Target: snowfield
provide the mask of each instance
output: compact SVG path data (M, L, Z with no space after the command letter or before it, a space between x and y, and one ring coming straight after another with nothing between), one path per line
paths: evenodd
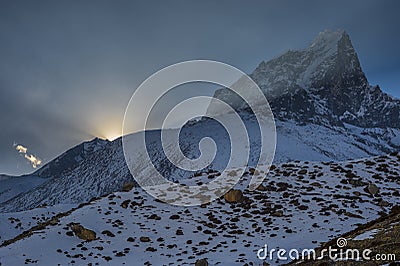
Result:
M324 242L352 229L358 224L365 223L378 217L400 202L399 188L400 156L394 154L375 158L339 163L323 163L297 162L273 166L262 186L252 193L246 189L250 174L246 174L237 188L243 191L243 198L236 203L231 203L223 198L202 206L192 207L176 207L157 201L139 188L134 188L129 192L115 192L96 200L56 219L47 218L53 222L31 232L30 236L22 235L21 239L3 242L0 252L1 265L20 265L26 263L42 265L80 265L84 264L117 265L192 265L199 259L207 259L209 265L262 265L262 261L257 258L257 250L267 244L271 248L313 248ZM95 239L88 241L83 240L71 231L74 222L95 233ZM205 173L200 176L191 178L190 182L206 182L215 177L215 173ZM37 210L17 214L19 218L34 216ZM8 232L9 228L2 226L2 235L11 236L16 232ZM379 192L367 189L372 185L376 186ZM54 207L42 211L55 211L58 207ZM266 261L271 264L282 264L283 262ZM1 214L11 218L13 214Z
M11 212L27 210L44 205L67 204L78 204L88 201L92 198L104 195L121 189L124 183L133 181L125 160L120 139L105 144L101 143L101 149L96 149L92 152L86 152L84 158L79 157L79 163L67 164L65 171L55 178L46 177L45 182L37 184L21 192L13 192L15 196L5 201L0 204L0 212ZM400 129L381 129L377 128L363 129L355 126L337 127L330 127L314 124L300 125L294 121L282 121L276 120L277 136L277 144L274 162L276 164L298 160L307 161L342 161L357 158L365 158L385 154L396 150L398 137L400 133ZM180 138L182 149L189 158L195 158L199 155L198 144L203 137L211 137L217 144L217 157L207 169L221 170L225 168L230 155L230 144L225 131L221 129L220 125L212 121L206 120L188 126L182 129ZM172 180L181 180L193 176L194 172L182 171L168 163L160 144L159 131L150 131L149 136L149 149L155 165L159 165L159 170ZM253 166L258 159L259 145L258 125L250 118L245 121L251 141L251 151L249 165ZM144 132L134 134L130 137L133 144L141 138ZM137 162L144 172L149 171L143 163ZM35 173L40 177L41 172ZM50 167L45 165L45 169ZM90 142L96 142L96 139Z

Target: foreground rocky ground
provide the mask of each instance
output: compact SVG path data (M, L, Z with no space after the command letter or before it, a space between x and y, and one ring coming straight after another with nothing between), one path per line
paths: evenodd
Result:
M389 214L384 215L375 220L359 226L355 229L342 235L341 238L346 239L346 246L342 248L344 254L349 250L357 250L361 252L364 250L368 249L372 251L368 256L370 260L361 262L351 258L345 261L334 260L326 256L321 260L317 262L308 260L304 260L292 261L291 265L330 265L344 265L348 266L353 265L376 265L387 264L390 266L399 266L400 264L400 206L394 206ZM315 250L320 254L322 249L326 249L330 246L336 249L340 249L340 248L334 239L323 244Z
M1 236L0 261L1 265L37 264L42 265L101 265L105 264L120 265L192 265L196 263L206 265L243 265L284 264L290 261L260 260L256 252L266 244L271 248L300 249L317 247L330 240L334 241L343 234L388 214L400 201L400 156L396 154L342 163L321 163L299 162L274 166L263 183L256 191L250 192L246 188L250 173L246 174L243 180L234 191L211 203L195 207L176 207L157 201L139 188L124 192L116 192L67 211L67 206L47 207L19 213L1 213ZM398 217L389 223L380 223L380 227L396 228L391 231L378 233L382 246L371 240L362 245L377 248L376 252L386 250L383 244L398 238ZM219 174L213 171L191 178L190 182L199 183L212 179ZM359 231L348 237L352 238L364 232ZM365 225L365 231L375 229ZM376 264L388 263L382 261Z

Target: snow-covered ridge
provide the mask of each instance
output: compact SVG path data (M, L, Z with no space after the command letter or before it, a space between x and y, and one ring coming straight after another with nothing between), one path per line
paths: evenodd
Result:
M263 91L269 100L276 119L294 119L301 123L318 123L339 125L346 123L365 128L371 127L392 128L400 128L400 101L382 92L379 86L371 86L362 70L357 54L351 42L349 34L342 30L332 31L328 30L320 33L306 49L288 52L267 62L263 61L250 75ZM221 89L216 92L215 97L225 101L239 109L245 109L245 104L226 89Z
M339 161L385 154L400 149L400 101L382 92L379 87L373 87L369 85L359 63L357 55L351 43L349 35L344 31L325 31L317 36L308 48L297 51L291 51L268 62L264 62L253 72L252 77L258 83L268 98L276 120L278 141L274 163L280 163L298 160L319 161ZM95 197L119 190L125 183L134 181L124 159L120 138L111 142L99 139L95 139L72 148L33 174L49 179L43 183L14 194L12 198L0 203L0 212L18 211L30 209L45 204L78 204ZM180 136L181 148L188 157L195 158L199 155L198 144L203 137L211 137L216 143L218 148L217 157L207 169L222 170L229 156L230 146L226 133L222 127L213 121L202 119L186 125ZM166 158L160 144L160 131L156 131L135 133L132 138L138 138L143 134L149 134L150 155L157 169L172 180L177 180L193 176L195 173L182 171L173 166ZM251 157L249 161L250 167L257 159L257 153L260 149L257 125L247 111L237 106L244 121L251 139ZM216 92L216 97L228 102L236 102L232 95L223 89ZM138 160L137 165L145 171L147 166Z
M276 152L274 160L275 164L298 160L317 161L341 161L356 158L363 158L387 153L396 150L400 145L400 131L396 129L386 130L378 128L364 129L349 125L345 127L328 127L316 124L299 125L296 121L278 121L276 123L278 135ZM125 183L134 181L126 165L120 138L109 143L103 148L86 156L76 167L64 172L58 178L48 178L48 181L14 197L0 204L0 212L21 211L44 205L65 204L77 204L87 201L92 198L120 190ZM198 144L201 138L208 136L213 138L217 144L217 157L207 169L221 170L225 167L230 151L230 145L225 132L221 130L220 125L208 120L203 120L187 127L181 134L181 146L187 156L194 158L199 155ZM149 144L152 158L159 170L172 180L180 180L196 175L192 172L181 171L169 163L164 156L158 137L159 131L148 132L152 140ZM258 125L252 120L247 120L248 132L252 138L251 147L252 151L248 165L254 165L259 151L257 129ZM140 139L142 132L132 136L133 144L136 138ZM148 166L137 163L145 171Z
M52 178L61 176L63 173L68 171L74 168L89 155L102 149L106 146L109 141L98 138L94 138L93 140L79 144L65 152L33 173L33 175L43 177L43 178L50 177Z
M342 30L333 31L327 30L317 36L307 49L299 50L290 50L284 54L267 62L263 61L255 70L251 75L262 89L270 96L277 96L292 91L296 86L312 88L314 80L321 80L328 69L333 64L339 52L338 45L341 40L349 40L347 33ZM351 42L346 45L351 46Z

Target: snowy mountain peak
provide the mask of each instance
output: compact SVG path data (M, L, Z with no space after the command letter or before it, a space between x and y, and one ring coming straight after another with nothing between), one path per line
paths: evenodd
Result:
M321 32L317 35L313 41L310 46L311 49L318 49L322 47L327 48L335 48L337 43L339 42L339 40L346 36L349 38L348 34L343 30L340 29L336 30L330 30L328 29L322 32Z
M368 84L367 80L361 68L360 63L349 36L344 30L337 30L335 31L327 30L320 33L306 49L295 51L290 50L282 55L267 62L262 62L251 75L253 78L269 97L276 97L296 90L300 87L307 88L317 88L328 87L336 85L343 85L341 80L350 78L353 79L352 85L363 86Z
M313 123L326 125L343 126L345 123L366 128L376 127L383 128L400 128L400 101L389 96L376 87L370 86L360 64L358 56L346 31L342 30L327 30L320 33L306 49L295 51L291 50L269 61L261 63L250 76L257 83L268 99L276 118L284 120L288 119L297 121L302 124ZM246 110L246 105L235 95L224 89L216 90L215 97L224 101L237 109Z
M315 76L310 75L311 82L311 86L315 88L330 87L335 89L334 93L339 93L338 88L345 88L350 86L357 87L364 87L369 85L366 77L362 69L356 52L353 46L349 35L344 31L338 31L330 33L325 32L319 35L310 47L309 50L313 52L317 50L317 46L322 51L323 55L319 54L317 58L320 58L321 63L318 64L314 70Z

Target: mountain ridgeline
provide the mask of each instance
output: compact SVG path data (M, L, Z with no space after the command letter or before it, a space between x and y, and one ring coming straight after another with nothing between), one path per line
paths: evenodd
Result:
M307 49L296 51L290 51L267 62L261 62L254 72L250 75L262 90L269 101L276 119L285 120L294 120L302 124L311 123L342 126L348 124L363 128L400 128L400 101L381 91L380 87L370 85L362 69L356 52L351 42L349 35L343 30L321 32ZM216 92L215 97L231 104L238 99L224 88Z
M377 86L371 86L362 70L359 60L348 34L344 31L323 31L314 40L308 48L297 51L290 51L267 62L261 62L250 76L259 86L267 97L274 115L277 132L277 143L274 163L281 163L298 160L307 161L340 161L380 155L400 150L400 101L386 94ZM126 164L122 148L122 142L120 138L111 142L98 139L83 143L71 149L38 170L33 175L48 180L39 185L29 188L12 198L0 203L0 212L18 211L32 208L45 204L71 203L78 204L99 196L121 189L124 184L134 180ZM211 119L202 119L198 121L187 123L180 133L180 146L184 154L192 159L199 156L198 142L205 137L213 138L218 148L217 155L209 167L201 171L224 169L230 155L229 137L223 127ZM160 130L153 130L129 135L132 144L141 140L143 134L149 135L150 156L156 168L174 180L190 177L195 174L173 166L166 157L160 142ZM254 165L260 152L258 126L245 104L238 96L225 89L218 89L214 96L228 103L238 111L245 123L251 139L250 165ZM140 161L135 163L143 173L147 173L150 166Z

